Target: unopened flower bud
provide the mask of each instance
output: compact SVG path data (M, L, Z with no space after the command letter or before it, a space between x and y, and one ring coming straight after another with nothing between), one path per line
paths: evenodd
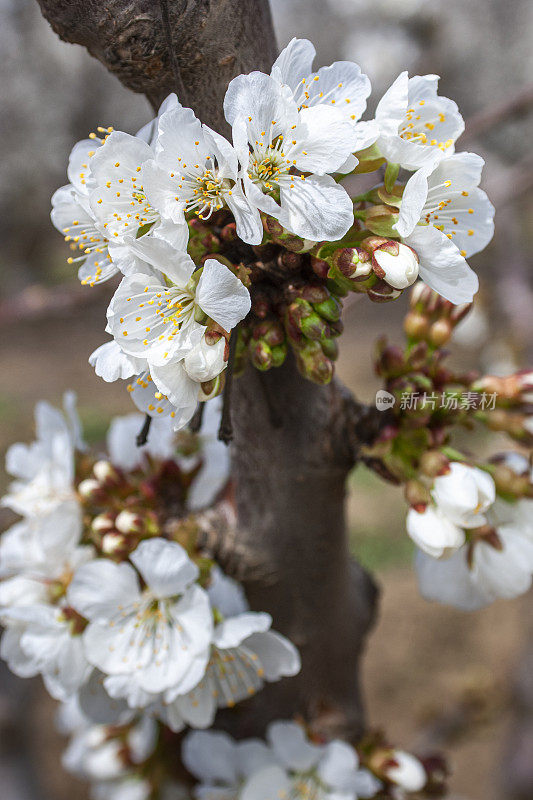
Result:
M404 330L408 337L415 340L420 340L425 339L429 331L429 322L426 316L416 311L409 311L404 320Z
M264 340L257 341L252 339L249 344L250 359L255 368L261 371L266 371L273 366L272 349Z
M405 495L407 503L421 513L431 501L431 497L429 489L424 484L417 480L408 480L405 486Z
M236 223L234 222L230 222L224 226L220 232L220 239L226 243L230 243L237 240Z
M401 295L401 290L393 288L390 284L383 280L378 280L367 292L369 299L374 302L379 303L388 302L396 299Z
M324 338L320 341L323 353L332 361L334 361L338 358L339 350L338 345L336 339L330 337Z
M303 258L301 254L297 252L293 252L289 250L283 250L278 256L277 262L281 268L290 271L295 271L301 268L303 262Z
M454 328L448 319L443 318L437 320L431 325L428 336L431 344L437 347L441 347L446 344L450 339Z
M328 276L328 274L330 267L327 261L313 256L311 256L311 266L315 274L320 278L325 280Z
M107 487L119 485L122 481L122 475L118 469L109 461L105 460L98 460L93 467L93 472L96 479Z
M309 341L305 346L295 351L298 367L302 375L308 379L318 384L323 385L327 384L332 380L334 369L331 360L325 355L319 342L315 341Z
M93 503L101 503L105 501L107 497L107 493L100 482L92 478L87 478L78 484L78 492L82 499L83 500Z
M368 230L377 235L387 237L387 238L396 236L397 232L393 226L398 222L399 216L398 210L386 205L375 205L365 211L365 225Z
M288 350L286 342L282 343L282 344L272 347L271 351L272 355L272 367L279 367L284 363Z
M210 381L204 382L200 384L199 400L203 402L217 396L222 390L224 383L224 373L222 373Z
M371 259L369 254L356 248L340 248L333 253L331 259L333 264L345 278L352 280L364 279L370 275L372 271L372 266Z
M432 478L443 475L450 471L450 461L444 454L436 450L429 450L422 455L420 459L420 470L423 475Z
M299 237L285 229L276 219L265 214L262 214L263 224L265 230L275 242L287 249L296 253L303 253L313 248L316 243Z
M124 508L117 516L115 522L115 527L120 533L127 534L142 534L145 530L145 519L139 514Z
M312 303L315 310L321 317L330 322L335 322L340 319L342 308L341 303L333 296L331 295L320 302Z
M411 285L417 280L419 272L418 256L413 249L404 244L390 240L375 249L372 255L372 263L375 274L396 289L404 289Z
M115 527L115 515L111 512L105 512L98 515L91 521L91 528L92 532L98 535L102 535L114 529Z
M136 545L138 540L134 539L133 542L123 533L115 532L106 533L102 538L101 549L103 553L110 557L118 557L125 558L131 550L131 545Z

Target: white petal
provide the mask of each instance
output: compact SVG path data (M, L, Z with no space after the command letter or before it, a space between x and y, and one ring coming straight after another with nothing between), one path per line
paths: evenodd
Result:
M313 241L334 241L342 237L353 223L353 207L352 202L344 188L336 183L332 177L311 175L302 180L295 178L292 189L283 187L281 193L281 211L277 216L281 224L294 234Z
M206 382L211 380L218 376L227 366L225 359L226 341L224 337L214 344L208 344L204 337L199 344L195 346L185 358L183 364L188 376L194 381L198 383Z
M227 122L232 126L239 117L245 121L249 136L251 141L258 139L262 131L272 131L272 138L284 132L286 128L298 123L298 112L296 104L293 99L288 97L279 83L269 76L259 72L253 72L247 75L240 75L232 80L229 85L224 100L224 111ZM277 125L271 125L274 120Z
M428 169L418 169L408 181L405 187L401 202L398 222L393 226L398 232L399 236L406 237L411 233L421 218L428 191L428 175L430 174Z
M309 40L303 39L293 38L285 48L281 51L272 68L272 76L281 83L286 84L291 87L292 90L296 90L303 79L308 77L312 70L312 66L316 53L314 46Z
M181 754L184 765L201 783L218 783L230 785L237 785L238 777L236 770L236 742L226 733L214 731L196 731L188 734L183 741Z
M438 560L420 551L417 552L415 562L420 592L424 598L459 608L466 611L476 610L490 603L492 598L474 584L466 559L466 548L462 548L447 559Z
M193 414L198 401L199 384L190 378L185 369L183 361L162 366L153 366L151 372L154 382L162 393L167 396L170 402L179 410L192 408Z
M302 727L296 723L290 722L272 722L267 729L267 739L280 762L290 770L299 771L305 771L309 770L317 765L325 749L309 742Z
M263 613L247 612L237 616L227 619L217 625L215 629L213 642L217 648L224 649L235 648L255 633L268 631L272 623L272 619L269 614Z
M357 142L351 122L345 119L341 111L334 107L322 105L318 105L308 108L304 108L300 113L299 125L291 132L297 144L291 151L290 156L296 163L297 169L322 175L333 172L343 165L348 157L357 148Z
M102 345L95 350L89 358L90 365L93 366L97 375L107 382L111 382L121 379L126 379L141 372L146 362L142 359L137 358L125 354L114 340Z
M301 660L297 649L287 638L274 631L267 631L263 633L254 633L245 641L246 647L257 654L264 672L265 679L269 681L276 681L283 677L295 676L301 670Z
M398 128L405 116L408 105L408 97L409 85L407 72L402 72L387 91L378 104L376 110L375 117L380 127L382 135L390 136L398 134Z
M186 588L198 577L198 568L189 558L186 552L178 543L159 538L155 538L141 542L131 555L130 559L142 576L151 591L158 597L162 598L176 596L183 593Z
M214 259L207 259L204 265L203 271L198 284L196 294L196 302L205 313L228 332L249 313L251 303L249 292L239 279L222 263Z
M228 206L232 212L235 218L237 235L245 242L252 245L257 245L261 244L264 232L260 216L258 210L249 200L245 195L238 184L233 187L231 195L226 194L225 199Z
M93 621L98 620L107 621L115 614L118 606L127 606L136 601L139 596L138 578L133 568L127 563L116 564L106 559L97 559L77 569L69 586L67 595L69 604L82 615Z
M431 226L422 226L418 225L404 241L416 251L420 261L420 277L432 288L446 299L455 304L470 303L478 289L479 283L478 279L456 247L445 235Z
M407 531L412 540L427 553L435 558L446 558L463 545L465 541L464 531L429 505L422 513L412 509L408 512L407 521Z
M250 778L243 787L240 794L240 800L275 800L282 797L288 797L291 787L291 782L285 771L281 768L277 766L271 766L261 770Z

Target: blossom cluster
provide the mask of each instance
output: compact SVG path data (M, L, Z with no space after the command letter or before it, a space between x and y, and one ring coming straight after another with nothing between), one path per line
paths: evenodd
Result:
M404 484L406 497L411 507L407 517L407 532L418 548L415 561L421 592L425 597L469 610L480 608L500 597L509 598L525 593L531 587L533 572L533 473L530 460L524 453L509 451L476 462L452 446L451 433L458 425L470 429L476 423L507 433L521 444L530 445L532 420L531 394L532 372L525 371L505 377L479 376L474 373L458 374L446 365L446 352L441 348L449 342L454 329L470 311L470 305L454 306L426 287L415 287L412 291L410 309L405 320L406 349L380 340L376 362L377 373L385 379L388 418L377 441L367 452L368 463L386 479Z
M371 89L369 80L357 64L344 60L314 71L314 46L306 39L293 39L278 57L269 74L254 72L234 78L227 88L223 111L233 136L231 142L201 122L171 94L161 107L157 117L134 136L103 127L73 148L68 167L69 184L58 190L52 200L52 219L73 250L82 283L94 285L121 274L123 278L109 306L107 330L114 338L95 352L90 361L104 380L125 379L136 405L151 416L170 415L177 429L188 423L198 402L220 393L230 356L229 337L238 325L237 359L262 370L281 365L291 346L301 373L311 380L325 384L332 378L343 295L361 291L377 302L393 300L419 277L452 303L471 302L478 281L465 259L487 246L493 234L493 207L479 186L483 160L473 153L455 153L455 144L465 126L454 101L438 95L438 77L400 75L378 103L374 119L362 120ZM342 181L348 176L385 169L373 191L351 196Z
M63 757L64 768L90 783L93 800L184 800L214 796L228 800L268 800L273 793L324 800L379 797L399 799L434 785L435 771L413 756L379 741L366 744L360 752L344 741L318 739L293 721L272 722L264 740L234 741L227 733L201 730L212 726L218 709L231 708L253 696L267 683L298 674L300 655L288 639L273 630L270 615L250 611L243 589L212 561L195 536L195 517L223 491L228 478L227 448L215 438L219 415L218 400L208 402L200 433L174 433L169 418L154 419L148 442L139 448L134 441L143 417L138 414L115 418L108 429L106 454L94 455L84 442L73 393L65 393L63 413L43 401L36 406L36 440L30 444L13 444L7 452L6 467L14 479L1 502L21 518L0 537L0 618L3 628L0 655L18 677L41 676L50 694L61 703L57 726L70 740Z
M83 445L71 394L64 398L68 417L43 402L36 409L37 440L30 445L14 444L7 453L7 469L16 478L1 502L23 517L0 538L0 619L5 627L0 653L14 673L22 677L41 674L49 692L60 701L75 697L88 715L143 710L175 729L210 726L219 707L228 707L256 693L265 682L296 674L301 666L297 651L287 639L271 630L272 620L268 614L250 612L240 587L222 573L186 536L180 544L180 528L166 529L164 504L185 515L188 509L206 506L228 478L224 446L206 432L212 443L204 448L203 461L193 455L179 456L170 422L158 419L147 446L135 450L133 432L139 425L140 415L113 420L109 434L109 459L93 459Z

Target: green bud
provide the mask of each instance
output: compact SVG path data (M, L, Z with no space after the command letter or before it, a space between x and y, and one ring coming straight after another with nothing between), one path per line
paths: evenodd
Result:
M323 352L331 361L335 361L338 357L339 350L338 345L336 339L331 337L327 338L323 338L320 342Z
M329 383L333 376L334 368L332 363L329 358L325 355L319 342L312 341L305 344L305 346L295 351L298 369L304 377L320 385L325 385Z
M255 341L257 340L251 339L249 346L249 350L251 361L255 368L261 371L266 371L273 366L272 348L263 340Z
M329 335L329 326L314 310L310 315L301 319L300 324L300 328L306 337L313 340L321 340Z
M318 303L313 303L313 306L316 312L323 318L329 321L334 322L340 319L342 307L341 303L334 297L330 295L328 298Z
M281 366L284 362L286 358L288 349L285 341L284 343L276 346L272 347L272 366L277 367Z

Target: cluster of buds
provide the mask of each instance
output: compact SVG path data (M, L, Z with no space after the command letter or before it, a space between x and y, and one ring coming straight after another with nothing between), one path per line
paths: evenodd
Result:
M129 472L119 468L107 460L98 460L90 465L82 458L77 470L78 475L77 492L82 507L86 542L92 544L102 556L119 561L126 559L143 539L162 535L162 529L169 511L184 513L186 493L199 468L199 462L188 471L179 466L173 459L151 464L149 470L135 469Z
M472 304L455 305L443 298L423 283L418 283L412 290L410 298L410 309L404 320L404 328L409 344L424 342L432 349L442 347L448 343L451 338L454 329L465 317L470 311Z

